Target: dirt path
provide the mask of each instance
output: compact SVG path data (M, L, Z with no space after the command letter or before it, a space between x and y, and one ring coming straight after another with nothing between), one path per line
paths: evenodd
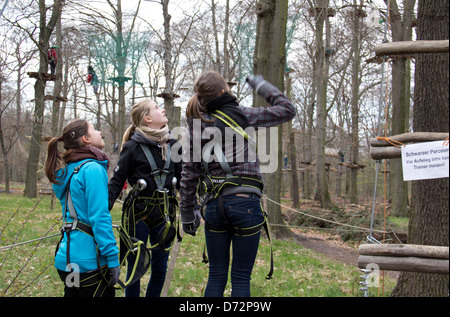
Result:
M306 248L322 254L332 259L345 263L345 264L357 266L358 258L358 253L354 250L349 247L340 246L334 243L329 242L317 237L309 236L301 234L295 233L294 237L297 243L302 246Z
M326 236L323 236L319 234L303 233L294 232L294 237L297 243L302 246L306 248L322 254L331 259L350 265L357 267L358 263L358 259L359 255L357 249L347 246L341 242L334 240L327 240ZM400 272L391 271L387 271L388 276L393 279L398 279Z

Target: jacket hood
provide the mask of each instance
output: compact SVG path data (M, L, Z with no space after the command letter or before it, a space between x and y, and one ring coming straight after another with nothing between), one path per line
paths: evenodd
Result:
M72 175L75 168L81 164L86 161L91 161L96 162L103 166L106 170L107 168L108 161L107 160L103 161L100 161L91 159L87 159L87 160L78 161L78 162L69 163L66 167L62 168L56 172L56 180L61 184L53 184L53 189L57 198L60 200L65 194L66 189L70 178Z

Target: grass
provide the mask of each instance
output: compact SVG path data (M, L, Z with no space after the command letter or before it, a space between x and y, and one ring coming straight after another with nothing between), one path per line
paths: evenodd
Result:
M274 278L270 280L265 279L269 269L270 259L270 246L267 238L262 238L252 276L251 295L259 297L360 297L364 295L359 289L362 275L358 268L327 259L322 255L300 246L294 241L273 241L273 248L275 264ZM10 249L0 251L0 296L45 297L60 297L63 293L63 286L53 265L54 250L60 236L15 247ZM61 215L59 202L55 201L55 208L50 210L50 197L46 196L38 200L25 198L20 195L0 193L0 248L9 245L45 236L59 233ZM203 225L197 234L194 238L186 234L181 245L168 295L172 297L201 297L206 286L209 267L201 261L204 244ZM384 295L388 296L395 285L395 281L385 278ZM113 221L120 221L120 205L116 204L112 212ZM141 282L141 292L143 296L150 274L146 273ZM369 291L370 296L378 296L378 289L372 287ZM231 295L231 285L227 285L225 296ZM117 291L116 296L124 296L124 291ZM125 277L125 268L122 268L121 278Z

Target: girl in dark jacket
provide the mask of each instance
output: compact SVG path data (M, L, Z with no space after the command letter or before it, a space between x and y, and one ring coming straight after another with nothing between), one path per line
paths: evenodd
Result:
M167 224L164 212L164 204L160 204L162 200L154 199L158 188L152 173L152 169L142 146L147 146L157 166L162 172L168 159L170 163L163 188L170 189L169 196L174 196L175 192L172 183L173 178L181 179L181 163L175 163L170 157L170 148L176 141L170 138L170 133L167 125L168 121L164 111L154 101L145 100L136 104L132 109L131 114L132 124L125 133L123 137L123 146L118 163L108 186L109 190L109 205L111 210L127 179L129 186L135 186L139 179L144 179L147 185L139 194L137 199L133 201L131 208L135 216L135 234L129 233L145 243L149 240L152 246L160 242L161 234ZM159 297L162 290L166 274L169 252L159 247L154 247L151 252L151 276L146 293L146 297ZM126 297L138 297L140 290L140 282L139 281L127 287L125 293ZM133 267L134 259L129 257L127 279L130 275ZM171 215L174 206L170 202L169 209Z
M194 83L195 94L189 102L186 113L187 121L189 128L190 144L188 152L190 160L184 158L180 194L181 199L180 212L184 231L194 236L200 222L200 216L195 210L196 185L202 180L207 182L211 178L213 183L222 185L212 185L213 190L208 192L204 210L206 244L209 258L209 277L204 296L222 297L227 282L230 257L230 249L231 243L233 253L231 270L232 296L246 297L250 295L250 279L258 248L261 225L265 222L260 203L262 188L259 161L256 156L252 159L250 142L246 139L242 144L230 142L227 148L226 131L229 125L223 122L233 123L237 131L242 131L248 128L271 127L292 119L296 112L291 102L282 92L259 76L249 78L248 82L258 95L263 96L272 107L248 108L240 107L223 77L215 71L205 71ZM222 147L221 152L215 145L213 151L218 160L205 160L205 155L208 155L215 141ZM218 129L223 137L216 141L215 133ZM223 150L222 161L225 156L228 167L218 158ZM196 144L201 140L201 151L196 151ZM199 155L203 156L203 161L195 160ZM230 169L225 172L224 167ZM259 229L252 231L253 227Z

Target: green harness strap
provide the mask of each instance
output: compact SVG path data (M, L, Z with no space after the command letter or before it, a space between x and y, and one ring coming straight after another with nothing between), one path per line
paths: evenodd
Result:
M178 229L175 229L173 222L170 218L169 206L170 207L169 201L171 201L174 209L173 216L175 222L176 216L176 211L175 209L178 204L175 197L169 197L169 189L164 187L167 176L170 172L171 151L170 142L167 146L167 156L165 164L162 171L158 167L154 158L148 146L144 144L140 143L140 145L151 167L151 174L155 181L157 188L150 200L154 199L158 199L162 200L162 204L157 205L163 205L163 216L166 224L159 234L158 242L150 247L149 250L159 247L164 251L167 252L172 248L175 235L178 237L178 241L181 241L181 236L179 233L179 222L178 225ZM151 224L146 223L148 227ZM134 207L133 209L133 216L134 214Z

